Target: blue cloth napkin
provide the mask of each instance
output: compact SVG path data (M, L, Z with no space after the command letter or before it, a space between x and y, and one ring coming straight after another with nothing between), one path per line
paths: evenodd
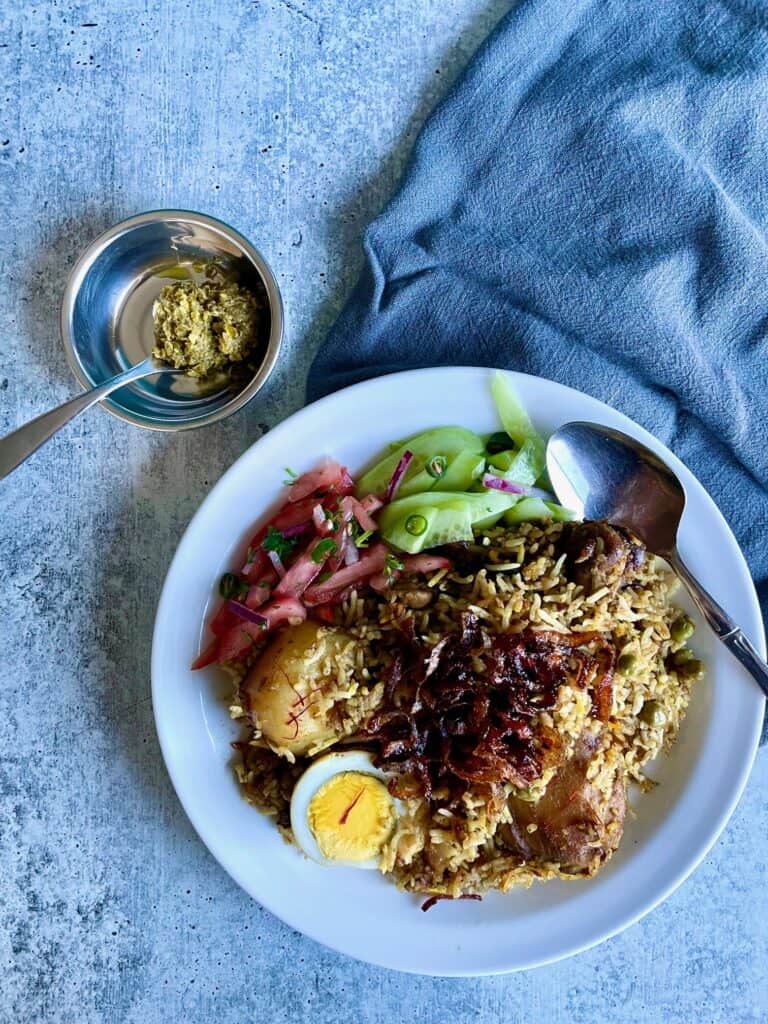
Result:
M422 131L398 194L364 233L365 266L355 291L310 370L309 399L371 376L411 367L451 364L497 365L553 378L603 399L647 427L686 462L719 504L743 548L768 615L768 4L685 0L524 0L506 17Z

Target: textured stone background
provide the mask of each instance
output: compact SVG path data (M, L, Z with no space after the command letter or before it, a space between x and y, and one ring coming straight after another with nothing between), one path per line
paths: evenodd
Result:
M141 209L174 205L207 211L237 225L261 247L276 269L289 311L285 359L266 396L229 421L199 433L163 437L132 428L94 409L0 486L0 575L4 678L0 687L0 1022L114 1022L375 1021L633 1022L765 1022L768 1017L768 879L766 875L768 756L763 750L743 801L712 855L674 897L627 933L576 959L521 976L475 981L417 979L381 971L338 957L288 929L250 900L224 875L192 832L169 785L156 742L149 695L149 638L159 587L180 534L211 483L260 433L300 405L307 363L356 276L360 230L392 190L418 126L507 5L507 0L303 0L59 3L24 4L0 2L0 204L0 434L74 392L57 335L58 305L65 276L79 250L102 228Z

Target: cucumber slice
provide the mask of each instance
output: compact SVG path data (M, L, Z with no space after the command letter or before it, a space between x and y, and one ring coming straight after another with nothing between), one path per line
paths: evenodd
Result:
M411 451L414 456L398 490L398 498L440 487L441 482L428 474L425 468L428 461L438 454L446 458L449 470L455 458L468 452L474 453L478 463L482 454L482 441L478 435L462 427L443 427L426 431L413 437L402 443L378 462L359 479L357 491L359 497L369 493L380 494L384 492L400 459L406 450ZM463 459L462 463L465 473L467 462Z
M529 439L525 441L521 449L517 453L506 451L490 457L489 461L499 475L505 479L519 484L523 486L534 486L545 470L544 446Z
M464 451L459 453L449 462L443 475L434 483L433 490L442 491L467 491L482 475L485 469L485 455L470 451Z
M443 505L439 507L416 506L391 524L381 528L382 537L391 545L411 554L415 554L444 544L462 540L472 541L473 537L470 512L466 504L456 503ZM426 525L422 533L414 535L408 527L415 517L422 517ZM429 498L422 494L421 498Z
M573 519L574 515L571 511L553 502L545 501L537 497L524 497L513 507L503 514L505 522L513 525L523 522L541 520L566 521Z
M507 376L501 372L496 372L491 383L491 390L503 428L520 449L529 441L535 464L541 466L540 475L545 465L545 443L534 428L528 415L518 398Z
M499 491L485 490L481 492L460 492L434 491L398 498L382 509L378 516L379 527L383 535L387 537L387 531L412 514L425 514L424 509L452 508L467 509L471 525L477 529L492 525L503 513L514 506L519 499L519 495L511 495Z

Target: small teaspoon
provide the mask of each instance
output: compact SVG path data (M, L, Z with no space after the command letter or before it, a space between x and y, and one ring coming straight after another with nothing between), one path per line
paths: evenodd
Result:
M141 362L103 383L41 415L0 439L0 480L8 475L71 420L120 387L153 374L162 373L180 374L185 371L170 366L150 356Z

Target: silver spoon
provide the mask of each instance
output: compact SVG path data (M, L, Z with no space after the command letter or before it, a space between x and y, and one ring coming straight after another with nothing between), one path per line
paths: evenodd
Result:
M185 372L168 365L150 356L129 369L79 396L68 401L27 423L0 439L0 480L8 475L72 419L122 386L150 375L160 373L180 373Z
M560 427L550 438L547 447L547 467L552 484L559 501L583 518L595 520L604 519L623 525L632 530L651 552L662 557L671 565L685 585L701 612L720 639L738 659L768 697L768 666L737 625L691 573L677 552L677 534L686 499L683 487L675 474L648 448L625 434L596 424L573 422Z

